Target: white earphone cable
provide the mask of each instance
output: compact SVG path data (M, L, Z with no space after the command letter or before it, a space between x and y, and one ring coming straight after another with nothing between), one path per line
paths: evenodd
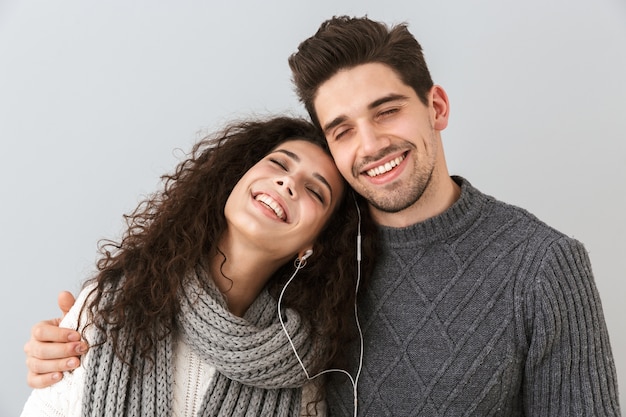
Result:
M361 277L361 216L359 207L354 194L355 204L357 209L358 219L357 238L356 242L357 250L356 258L357 262L357 278L355 290L355 299L354 310L356 325L359 333L360 347L359 363L357 372L354 378L348 371L341 369L330 369L322 371L312 376L310 376L297 351L292 339L287 330L282 317L282 313L280 308L285 290L292 281L300 269L304 267L306 261L296 260L295 265L296 269L283 288L279 296L277 308L280 322L283 330L297 359L305 374L308 380L311 380L327 373L334 372L339 372L347 375L350 380L353 387L354 411L354 417L357 417L358 398L357 391L358 381L362 370L364 347L363 335L358 316L357 300Z

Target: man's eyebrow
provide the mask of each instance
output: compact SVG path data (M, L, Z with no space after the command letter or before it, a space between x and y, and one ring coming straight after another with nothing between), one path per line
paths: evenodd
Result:
M408 100L408 96L400 94L392 94L385 96L373 101L373 102L368 105L368 109L370 110L387 103L393 101L403 101Z
M331 198L332 198L333 192L332 193L332 188L326 178L324 177L320 174L316 172L315 171L312 175L327 187L330 193ZM299 163L301 161L300 157L296 154L288 150L284 149L276 149L275 152L279 152L284 154L288 156L290 158Z
M400 94L391 94L377 99L372 102L367 106L368 110L371 110L377 107L392 101L403 101L408 99L408 96ZM330 130L344 122L348 117L344 115L340 115L322 127L324 134L327 135Z
M337 117L328 123L324 125L322 129L325 135L329 135L328 134L330 130L344 122L347 118L346 116L342 115Z

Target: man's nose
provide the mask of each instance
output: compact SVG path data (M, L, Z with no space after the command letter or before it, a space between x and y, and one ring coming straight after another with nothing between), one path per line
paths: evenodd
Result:
M358 135L359 139L361 156L369 156L376 155L380 150L389 146L390 142L387 136L370 123L363 123L359 126Z

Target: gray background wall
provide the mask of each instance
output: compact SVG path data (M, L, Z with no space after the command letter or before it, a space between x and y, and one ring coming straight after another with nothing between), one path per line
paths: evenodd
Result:
M77 291L82 280L93 271L97 239L120 236L123 214L135 206L140 196L157 189L160 175L172 169L180 156L201 134L236 116L285 112L303 114L291 87L286 57L327 18L334 14L368 15L391 23L405 21L424 47L435 81L448 91L452 109L450 125L443 135L451 172L464 175L485 192L524 207L558 229L583 241L589 250L602 299L620 379L622 405L626 407L626 335L624 331L626 263L626 190L626 4L625 0L428 1L319 0L315 2L277 1L88 1L0 0L0 276L4 285L0 295L0 317L4 318L0 352L3 380L0 396L0 417L17 415L30 390L26 387L23 345L34 322L57 316L56 295L62 288Z

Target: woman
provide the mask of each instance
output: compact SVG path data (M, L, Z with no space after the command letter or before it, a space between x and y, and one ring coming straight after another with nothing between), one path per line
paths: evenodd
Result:
M357 275L355 247L357 220L356 206L347 198L346 187L325 147L325 142L308 122L287 117L232 125L216 136L199 142L172 175L164 176L164 189L139 205L132 214L125 216L128 227L120 243L107 242L102 246L97 275L88 282L64 323L79 326L91 347L81 367L50 388L33 391L21 415L72 415L97 416L146 415L297 415L310 404L302 399L302 388L308 376L335 365L340 358L340 350L350 333ZM280 299L284 324L279 323L277 300L289 278L298 273ZM289 335L299 358L295 355L284 331Z

